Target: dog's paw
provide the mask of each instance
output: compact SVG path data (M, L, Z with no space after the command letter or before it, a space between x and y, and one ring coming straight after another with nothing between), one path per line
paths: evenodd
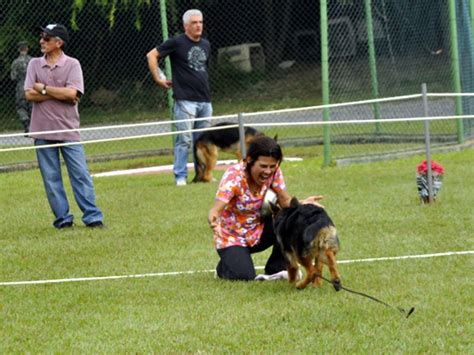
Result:
M313 282L313 287L318 288L322 286L322 280L321 278L316 276Z
M300 290L305 289L307 287L308 283L306 280L303 280L296 283L296 288Z
M338 279L332 281L333 287L334 287L336 291L340 291L340 290L342 286L341 281Z

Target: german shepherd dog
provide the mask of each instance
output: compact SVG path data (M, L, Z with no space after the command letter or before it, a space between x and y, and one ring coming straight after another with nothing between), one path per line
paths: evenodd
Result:
M218 149L221 149L222 151L235 153L238 160L243 159L240 152L239 135L239 130L237 127L229 128L225 128L226 126L233 125L233 123L225 122L217 124L211 127L223 127L223 129L207 131L200 135L197 139L194 145L194 152L197 163L197 168L193 182L211 182L213 179L212 172L216 165L218 154ZM254 138L263 134L251 127L245 127L245 142L247 149L250 143Z
M295 283L299 266L300 263L306 270L306 277L296 284L296 289L304 289L311 281L315 287L321 286L322 280L320 276L322 276L323 264L327 265L330 271L332 283L337 292L341 287L341 282L336 263L336 255L339 249L339 241L336 229L331 219L323 208L310 204L301 205L297 199L293 196L289 208L281 208L275 204L271 204L274 217L274 230L281 248L288 262L288 274L290 283Z

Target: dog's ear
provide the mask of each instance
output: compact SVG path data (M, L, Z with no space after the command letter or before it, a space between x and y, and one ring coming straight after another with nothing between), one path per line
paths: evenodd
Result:
M295 208L299 206L300 205L299 201L296 197L292 197L291 201L290 202L290 206L291 208Z
M276 134L273 139L274 139L275 142L279 141L278 140L278 134Z

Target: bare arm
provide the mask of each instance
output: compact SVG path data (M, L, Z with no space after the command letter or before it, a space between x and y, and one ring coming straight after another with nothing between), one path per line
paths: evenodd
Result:
M290 207L291 197L286 190L283 190L278 193L278 201L279 205L283 208ZM305 199L300 201L301 204L313 204L319 207L323 208L325 207L317 202L324 198L323 197L322 195L317 195L313 196L310 196Z
M322 195L313 195L315 196L310 196L305 199L300 201L301 204L313 204L319 207L324 208L325 208L324 206L317 202L324 198Z
M42 95L41 92L45 84L38 82L34 84L32 89L26 89L25 95L28 101L38 102L42 102L48 100L54 99L68 102L72 104L79 102L78 92L75 88L65 87L58 87L46 86L47 95Z
M41 102L52 99L51 98L51 97L47 95L43 95L33 89L27 89L25 92L25 96L27 100L27 101L34 102Z
M278 203L282 208L286 208L290 206L291 198L291 197L287 191L285 190L281 190L281 191L277 193Z
M77 95L77 91L75 88L65 87L55 87L47 86L46 90L48 95L54 99L65 101L72 102L76 99Z
M148 52L147 57L148 64L153 80L161 87L165 89L169 89L172 85L172 81L168 80L164 80L160 79L159 75L158 64L160 56L159 51L155 48Z
M215 200L215 201L209 212L208 217L208 222L211 228L214 229L218 226L218 221L223 210L225 206L225 202L224 202L220 200Z

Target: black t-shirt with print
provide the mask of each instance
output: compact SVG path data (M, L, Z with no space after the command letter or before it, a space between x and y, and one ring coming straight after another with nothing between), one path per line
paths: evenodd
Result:
M172 70L173 92L173 97L177 100L185 100L201 102L210 102L211 100L208 76L208 64L210 56L210 43L202 37L199 42L195 42L190 39L184 34L169 39L157 47L161 59L170 55Z

